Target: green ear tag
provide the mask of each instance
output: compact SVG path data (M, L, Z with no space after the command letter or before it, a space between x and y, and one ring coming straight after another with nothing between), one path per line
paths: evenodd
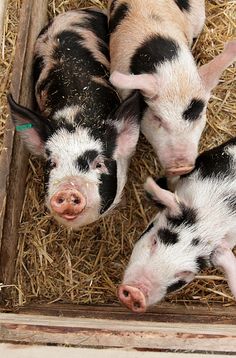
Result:
M23 131L33 127L34 126L30 123L25 123L27 124L17 125L16 127L16 131Z

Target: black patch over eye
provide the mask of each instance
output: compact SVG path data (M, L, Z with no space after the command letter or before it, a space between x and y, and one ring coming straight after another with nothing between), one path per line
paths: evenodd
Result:
M182 204L180 205L181 209L181 213L179 215L175 216L168 216L167 219L169 223L173 226L177 227L181 225L182 224L189 227L189 226L193 226L197 221L197 210L193 208L188 207Z
M186 281L182 280L180 280L172 284L167 287L167 294L169 294L170 293L178 290L187 284Z
M189 0L174 0L177 5L180 9L182 11L189 11L190 9L190 7Z
M196 260L196 263L199 271L200 271L204 269L208 266L208 260L204 257L203 256L199 256Z
M150 223L146 229L142 234L137 241L138 241L146 234L154 227L154 223L152 223L154 222Z
M109 24L110 29L110 33L114 32L115 31L117 27L127 15L129 11L129 7L128 4L124 3L117 7L117 8L112 16L111 16Z
M77 168L81 171L85 172L89 171L90 167L90 163L94 161L99 154L98 151L94 150L86 150L82 155L78 157L75 164Z
M168 228L158 229L158 235L160 239L161 242L166 245L172 245L176 244L179 240L178 239L178 234L172 231L171 232Z
M193 99L186 110L183 113L183 118L186 120L190 121L194 121L198 119L204 108L204 104L203 100L197 99Z

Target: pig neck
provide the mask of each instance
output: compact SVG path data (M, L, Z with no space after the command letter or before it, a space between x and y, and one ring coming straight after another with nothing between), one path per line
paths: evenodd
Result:
M227 200L231 194L236 195L236 183L230 188L229 181L222 182L212 179L208 179L203 181L199 180L193 180L196 178L191 178L191 179L183 181L182 185L176 188L176 193L179 199L184 202L187 206L196 210L197 214L197 220L196 224L197 234L203 239L209 242L211 242L214 247L220 244L225 237L227 237L231 240L230 236L236 233L236 213L231 209ZM236 243L236 238L233 238L234 245L231 243L232 248Z

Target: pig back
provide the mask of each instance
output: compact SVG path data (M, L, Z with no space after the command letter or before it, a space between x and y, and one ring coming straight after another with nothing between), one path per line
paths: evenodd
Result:
M84 122L83 125L92 126L95 120L97 124L99 120L104 121L112 110L117 107L120 102L117 94L108 81L109 73L109 62L107 18L102 12L92 9L85 9L78 11L70 11L59 15L41 31L38 38L35 46L35 50L33 70L35 85L35 94L37 103L40 110L47 117L54 117L55 113L66 108L76 108L79 112L79 121Z

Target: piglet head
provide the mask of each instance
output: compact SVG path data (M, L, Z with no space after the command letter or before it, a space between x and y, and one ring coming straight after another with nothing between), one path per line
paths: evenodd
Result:
M194 235L194 227L197 222L197 214L193 208L187 207L185 203L176 197L176 195L159 187L150 177L145 184L145 188L158 207L162 206L162 210L149 225L135 244L129 263L125 271L123 280L118 290L118 295L121 302L130 309L135 312L144 312L147 307L156 303L163 299L165 295L180 289L194 279L196 273L208 263L209 254L204 247L204 258L202 254L202 246L197 242L199 241Z
M192 56L188 49L180 48L176 45L177 53L175 58L158 66L155 72L151 73L135 74L123 74L116 71L112 73L110 80L114 86L124 91L135 89L139 89L143 95L147 105L143 118L141 126L142 131L153 147L165 171L167 176L172 176L181 175L190 172L194 168L195 162L198 152L198 146L200 138L206 122L206 109L211 90L217 85L221 74L236 58L236 41L230 41L225 47L223 52L210 62L197 69Z
M45 179L46 205L57 221L75 230L98 219L119 203L126 180L129 160L135 149L139 134L140 111L139 106L140 97L138 93L134 93L122 104L118 107L111 116L90 127L78 124L73 118L78 118L79 114L76 106L70 109L70 122L67 117L68 110L64 109L48 120L39 114L21 106L15 102L11 96L8 97L9 104L13 121L22 138L32 153L45 157Z

